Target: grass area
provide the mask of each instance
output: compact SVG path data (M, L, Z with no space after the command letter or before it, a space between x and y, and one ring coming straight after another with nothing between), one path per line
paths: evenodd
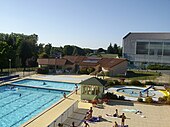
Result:
M92 53L88 55L92 57L97 57L110 58L117 58L118 56L118 54L112 54L98 53Z
M102 57L107 58L117 58L118 56L118 54L101 54Z
M156 72L152 72L142 71L128 71L126 76L116 76L116 78L124 78L130 80L153 80L160 76L160 74Z

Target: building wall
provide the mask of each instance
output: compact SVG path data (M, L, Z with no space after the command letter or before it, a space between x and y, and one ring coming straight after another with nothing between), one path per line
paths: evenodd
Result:
M127 68L128 62L126 61L124 61L119 64L115 66L109 70L109 76L115 76L119 74L125 74L127 72Z
M134 62L135 65L139 66L142 64L153 64L157 63L162 64L169 64L170 62L170 33L132 33L123 38L123 57L126 58L132 62Z

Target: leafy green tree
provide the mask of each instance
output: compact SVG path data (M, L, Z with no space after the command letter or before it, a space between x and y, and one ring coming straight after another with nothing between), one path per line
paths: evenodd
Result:
M63 51L65 55L72 55L73 53L74 47L69 45L65 45Z
M107 49L107 53L109 54L113 54L114 52L114 50L111 43L110 44Z
M113 52L114 54L118 54L118 47L116 43L115 43L113 47Z
M32 48L29 40L25 40L22 42L21 43L18 49L18 53L20 58L21 58L21 62L23 67L26 67L26 61L27 59L32 57L33 53L32 52Z
M50 56L52 45L49 43L45 45L44 50L46 54Z
M97 50L97 53L105 52L104 53L107 51L102 48L100 48Z
M84 56L85 54L84 50L82 48L75 46L74 47L73 54L71 55L79 55Z

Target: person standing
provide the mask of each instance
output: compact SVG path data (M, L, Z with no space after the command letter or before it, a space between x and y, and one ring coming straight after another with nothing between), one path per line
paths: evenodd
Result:
M76 95L78 90L78 85L76 83L75 85L75 89Z
M65 99L66 97L66 93L64 91L63 96Z
M125 123L125 121L126 117L124 113L121 115L121 126L124 127Z

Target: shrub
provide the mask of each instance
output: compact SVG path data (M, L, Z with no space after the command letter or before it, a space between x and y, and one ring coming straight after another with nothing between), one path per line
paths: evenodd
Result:
M139 97L137 100L139 102L143 102L143 99Z
M79 73L82 74L89 74L86 68L81 68L83 69L80 69Z
M153 86L157 85L155 82L149 81L144 83L146 84L144 85L155 85Z
M146 86L137 80L132 80L130 83L130 85L137 86L143 86L141 87Z
M121 83L117 80L113 80L114 84L117 85L121 85Z
M145 100L146 103L153 103L153 101L152 97L146 97Z
M89 74L95 71L95 69L91 67L86 69L88 70L87 71Z
M159 97L158 99L159 100L157 101L162 103L166 101L163 97Z
M168 96L167 97L166 103L169 104L170 104L170 95Z
M38 68L37 71L37 73L42 74L48 74L49 73L49 69L47 68Z
M119 96L119 100L125 100L125 97L123 96Z
M104 94L103 98L112 99L118 99L117 95L113 93L107 92L108 93Z
M113 81L109 80L108 79L107 83L109 86L113 86L114 85Z

